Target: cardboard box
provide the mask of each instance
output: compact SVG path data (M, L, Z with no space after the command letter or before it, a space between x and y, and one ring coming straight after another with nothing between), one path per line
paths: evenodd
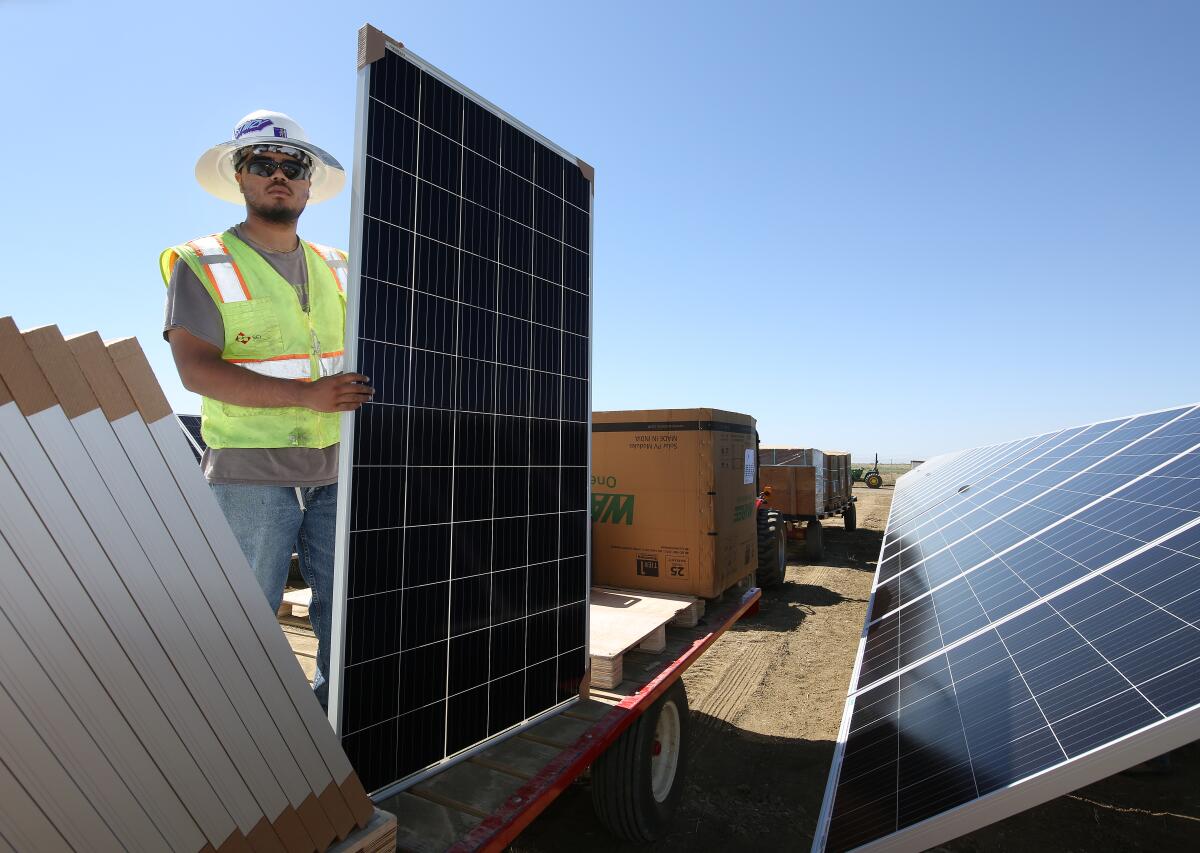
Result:
M760 488L771 490L764 503L767 508L778 510L786 517L803 516L817 516L824 512L826 500L821 469L811 466L775 465L760 465L759 472Z
M748 415L704 408L700 409L642 410L592 413L592 458L593 584L714 597L757 568L755 420Z

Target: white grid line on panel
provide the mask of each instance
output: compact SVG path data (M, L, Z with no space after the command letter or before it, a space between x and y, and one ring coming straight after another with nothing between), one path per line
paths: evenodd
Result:
M392 530L424 528L449 525L455 523L468 523L466 522L431 522L422 524L399 525L392 527L355 529L351 532L359 533L378 532ZM473 519L470 522L499 521L520 518L532 518L556 514L554 513L537 513L532 515L497 516L487 518ZM560 514L585 513L588 510L571 510ZM523 467L521 466L507 466L511 467Z
M409 318L415 315L417 258L417 243L414 239L411 246L410 271ZM409 347L407 375L412 376L415 357L414 339L415 335L415 324L409 322ZM411 418L406 418L404 427L405 459L409 459L412 443L412 429ZM409 480L406 476L404 483L404 496L401 503L403 520L408 518L408 506ZM419 214L419 193L414 190L412 203L413 207L412 213L414 224ZM392 768L399 767L399 753L401 740L397 736ZM401 575L402 581L408 570L405 550L401 549ZM404 623L402 605L398 617L398 626L399 636L403 639ZM422 102L420 81L418 81L417 96L417 111L420 115ZM419 161L421 146L421 136L418 132L416 143L416 155ZM397 694L396 699L398 706L402 696L399 680L396 687ZM358 344L361 348L361 339Z
M920 506L908 507L901 505L898 509L897 526L907 532L907 526L924 513L959 496L957 491L943 492L942 482L953 481L972 483L982 478L990 477L1005 466L1022 458L1030 452L1031 445L1035 450L1050 442L1062 433L1053 433L1019 442L1016 446L1002 446L998 451L979 459L963 459L964 464L945 468L929 480L918 485L921 491L929 493L929 500ZM926 519L922 524L929 523L933 519ZM915 495L913 499L920 500L920 495Z
M583 554L578 554L530 564L524 564L506 569L494 570L461 576L460 579L475 578L487 575L492 576L518 570L546 566L553 563L587 556ZM389 595L400 592L425 589L442 584L450 583L449 579L379 591L352 596L347 600L364 600L380 596Z
M492 680L493 625L491 625L491 611L495 595L495 519L493 518L490 528L491 537L489 552L488 590L489 598L489 624L487 628L487 680L488 688L485 692L485 700L484 732L490 735L492 728L491 686ZM493 291L494 303L498 309L500 302L500 266L499 262L501 233L497 227L495 241L496 265L496 274L493 283ZM495 461L498 445L498 431L493 427L492 458L492 476L493 510L495 506L494 500L496 480L496 470ZM497 357L499 352L500 320L501 312L496 310L493 325L493 355ZM494 389L499 387L499 369L500 363L498 359L493 363L492 382ZM497 205L503 197L503 181L497 188ZM503 131L498 142L499 155L503 160Z
M969 739L967 733L965 722L962 718L961 707L959 702L956 682L947 658L945 664L950 683L951 690L954 695L954 701L963 739L964 746L967 752L968 762L971 772L973 784L975 788L975 796L979 797L979 788L972 757ZM944 646L945 637L942 631L940 618L935 604L932 609L937 627L940 645ZM896 720L899 724L899 713Z
M563 370L565 366L565 347L560 347L559 367L560 379L558 384L559 388L559 404L558 451L557 455L560 473L558 508L557 542L556 553L562 554L562 537L563 511L561 491L561 471L563 467L569 467L562 465L563 418L565 406L565 384L562 380ZM562 683L559 662L565 653L561 648L561 619L555 619L555 647L556 651L555 662L555 698L558 699L558 685ZM556 609L563 607L561 583L562 577L561 559L560 555L560 565L554 576ZM560 326L565 322L566 303L565 294L560 287L559 294L559 305L558 309ZM565 161L562 167L563 192L560 201L563 205L562 214L565 228L565 222L566 216L565 207L567 203L565 199L566 190ZM565 253L560 258L560 279L564 277L565 267Z
M464 690L452 693L386 719L377 720L347 734L358 734L389 723L393 723L405 717L430 708L442 702L446 702L451 698L455 698L483 686L489 686L518 672L524 672L533 666L536 666L551 660L553 656L535 662L529 666L520 668L511 672L480 684L474 685ZM537 712L534 716L555 707L563 703L556 702L555 705ZM580 646L563 653L565 654L576 651L582 651L584 647ZM518 726L532 717L523 717L521 722L515 723L514 726Z
M495 210L483 204L478 203L462 194L460 185L460 192L454 196L461 201L496 215L498 218L506 220L529 230L537 234L557 242L567 248L571 249L584 255L591 253L578 248L561 237L555 237L539 230L534 226L525 223L511 217L498 210ZM367 159L383 166L386 166L402 174L410 177L417 181L426 183L448 194L452 194L451 191L430 180L425 179L394 164L368 154ZM364 219L368 219L386 224L421 236L449 247L449 244L423 234L419 234L415 230L406 228L403 226L385 219L367 214L364 214ZM541 189L537 185L515 173L504 170L537 190ZM466 249L462 249L465 253L473 255L476 257L482 257ZM574 204L570 205L575 209L584 212ZM565 205L571 203L559 198ZM528 273L536 277L536 273ZM464 147L459 142L460 149ZM462 169L460 162L460 177ZM461 225L461 215L460 217L460 227ZM536 198L536 192L533 197ZM469 151L472 149L464 149ZM511 269L517 268L509 267Z
M489 309L474 305L456 298L451 298L426 291L417 291L424 296L435 298L459 306L466 306L511 319L523 322L546 329L579 338L585 341L589 339L587 335L561 327L548 326L535 320L506 313L497 309ZM561 291L567 291L580 295L585 295L580 292L561 284L544 279L538 278L539 281L557 288ZM369 276L362 277L382 285L390 287L408 287ZM357 340L396 346L400 345L392 342L379 340L364 336L359 336ZM477 361L492 362L492 359L480 359L470 356L462 356ZM440 352L436 350L429 350L425 348L416 348L431 352ZM458 249L461 253L470 254L468 250ZM553 371L540 371L553 374Z
M1054 434L1068 431L1074 429L1085 430L1089 428L1117 421L1133 421L1141 418L1178 411L1186 412L1196 408L1198 404L1188 404L1171 406L1116 418L1107 418L1082 424L1077 424L1057 430ZM981 445L970 448L966 448L937 456L927 461L925 465L936 462L944 457L954 457L977 450L987 449L996 445ZM1038 432L1014 440L1008 444L1030 439L1035 439L1052 433Z
M983 488L990 488L996 484L1008 481L1008 474L999 474L1007 465L1021 463L1013 470L1013 474L1030 467L1034 463L1057 451L1079 434L1078 432L1064 431L1053 435L1045 442L1037 445L1031 450L1024 450L1013 458L1006 460L1006 464L992 470L986 475L987 481ZM956 510L961 504L948 507L932 517L924 520L913 527L905 530L901 537L912 531L919 530L934 523L937 519ZM891 559L897 557L905 551L919 544L928 537L923 537L907 545L887 558ZM1060 458L1068 458L1103 437L1101 436ZM961 479L974 487L980 478L965 477ZM1014 485L992 498L1006 494L1018 486ZM1027 458L1029 454L1038 450L1042 451L1031 458ZM969 503L972 498L968 497L961 503ZM1065 436L1060 443L1053 440ZM1047 470L1041 467L1037 473ZM955 497L957 492L949 496Z
M891 614L900 612L912 605L927 598L932 598L933 594L960 579L965 579L971 586L970 575L996 561L1010 570L1012 574L1024 583L1024 579L1003 559L1005 555L1032 541L1036 541L1048 549L1065 557L1073 562L1077 562L1051 546L1041 542L1038 538L1048 531L1069 520L1073 520L1078 524L1093 528L1099 532L1108 533L1145 544L1145 540L1140 540L1135 537L1075 518L1080 514L1102 502L1123 503L1129 506L1145 506L1154 507L1159 505L1149 503L1123 500L1113 497L1113 491L1066 515L1047 508L1043 510L1048 514L1057 516L1056 521L1039 529L1034 533L1028 534L1022 529L1004 520L1004 516L997 516L993 521L999 521L1021 534L1024 538L974 565L941 583L930 588L924 593L900 605L877 619L872 620L870 624L874 625ZM1153 469L1123 485L1121 489L1128 488L1138 481L1153 474ZM1181 457L1195 451L1200 444L1190 450L1180 454ZM1176 461L1177 457L1161 464L1168 465ZM957 557L950 551L950 557L958 563ZM913 566L914 571L923 566ZM1088 493L1075 493L1086 496ZM1036 590L1030 589L1037 595Z
M530 415L521 415L490 412L480 412L466 409L457 411L464 414L494 415L498 417L521 418L528 420L554 422L554 418ZM431 411L452 413L454 410L435 407L417 406L406 403L395 403L371 402L370 405L379 406L387 406L395 408L407 408L424 411ZM565 419L561 419L563 423L567 423L583 425L588 422ZM356 464L354 467L420 467L422 466L386 466L382 465L362 466ZM563 378L576 379L568 376ZM525 467L523 466L508 466L512 467ZM498 367L507 365L495 365ZM527 370L529 368L517 368ZM571 467L581 467L579 466L567 466Z
M1123 679L1128 683L1130 688L1134 689L1138 694L1161 714L1162 714L1161 710L1142 693L1142 691L1131 681L1120 670L1113 666L1111 661L1098 650L1091 641L1086 638L1078 629L1075 624L1065 617L1055 606L1051 597L1044 598L1038 595L1037 591L1026 581L1020 575L1013 571L1013 575L1031 592L1037 597L1039 603L1045 603L1047 607L1049 607L1052 612L1061 619L1067 627L1063 631L1071 630L1090 648L1097 654L1104 663L1106 665L1110 667ZM1074 651L1074 648L1052 658L1042 662L1030 670L1035 669L1052 664L1054 661L1059 659ZM1065 558L1077 563L1077 561L1075 561L1067 555L1057 551L1057 549L1051 549L1061 554ZM1089 673L1100 667L1098 667L1085 673L1080 674L1075 678L1080 678ZM1064 685L1070 683L1070 681L1075 679L1070 679L1062 684ZM1000 637L999 632L997 632L997 636L1004 642L1003 637ZM1047 641L1045 640L1040 640L1039 643ZM1113 697L1106 697L1106 700ZM1014 666L1016 663L1015 658L1014 660ZM1184 624L1188 624L1185 621ZM1007 650L1007 644L1006 646L1006 652ZM1008 656L1012 657L1011 654ZM1038 643L1033 644L1037 645Z
M456 492L457 451L457 433L458 417L453 417L451 426L450 473L450 534L449 543L450 559L447 597L446 620L447 627L446 648L445 702L444 709L442 758L448 754L450 722L451 635L449 630L453 617L454 595L453 585L455 564L454 555ZM461 254L463 155L461 140L458 144L460 154L458 183L459 211L459 253ZM456 370L458 366L461 329L461 310L456 308L456 317L454 339L454 356ZM462 277L461 259L456 268L456 295L461 297ZM452 412L458 414L458 391L457 386L452 390ZM460 121L465 122L465 97L460 114ZM416 186L418 193L422 182L418 177Z
M381 101L373 97L370 100L383 107L418 124L421 129L434 133L451 142L456 141L437 130L424 124L420 120L406 114L392 106ZM460 149L468 151L497 166L506 172L538 189L543 189L534 182L510 170L500 161L493 160L486 155L473 149L466 147L464 143L458 142ZM572 202L565 200L565 187L564 194L555 196L564 201L564 204L570 204L574 209L590 216L590 211L585 210ZM394 164L386 163L386 161L379 161L398 169ZM514 123L505 118L501 117L506 123L512 124ZM514 124L519 131L524 129ZM556 195L548 190L543 190L553 195ZM418 112L420 109L420 101L418 101ZM501 138L501 154L502 152L502 136ZM564 160L569 159L564 156ZM532 135L527 133L525 135Z
M870 683L849 691L849 695L858 696L925 663L941 654L948 652L1020 616L1036 607L1048 602L1092 579L1105 574L1112 569L1156 547L1172 550L1162 543L1200 524L1200 516L1182 525L1173 529L1132 551L1069 583L1064 585L993 622L981 627L948 645L933 652Z
M1057 459L1048 467L1035 470L1023 480L1015 482L1002 492L990 496L983 504L973 504L968 512L984 508L989 503L1002 497L1017 488L1032 480L1045 472L1054 470L1054 466L1065 460L1073 457L1125 426L1129 421L1119 423L1111 429L1065 455ZM893 578L898 577L911 569L944 550L951 547L957 542L968 537L963 537L939 550L931 553L917 562L898 571L883 581L885 583ZM1079 476L1099 464L1122 452L1134 443L1133 441L1094 463L1081 471L1063 481L1067 482L1075 477ZM944 529L944 525L936 531L906 546L895 554L888 558L889 560L898 557L903 553L925 541L931 536ZM1043 458L1062 445L1057 445L1025 463L1012 473L1018 474L1034 462ZM1022 503L1023 505L1051 491L1057 490L1058 486L1045 487L1039 495ZM993 483L1005 483L1010 482L1008 476L997 478ZM953 512L959 505L949 508L944 512ZM960 520L963 516L957 515L952 521ZM1159 428L1167 425L1163 424ZM969 498L964 503L970 500Z
M987 475L1001 467L1013 458L1018 458L1030 447L1049 440L1054 434L1049 434L1019 441L965 452L954 458L952 462L926 475L924 479L903 490L896 500L896 527L904 527L921 514L956 496L953 492L944 493L951 482Z
M529 714L528 700L529 692L529 612L530 574L525 571L525 636L524 650L525 676L522 700L523 716L527 718ZM531 230L529 236L530 267L534 266L532 260L536 251L536 234ZM526 524L526 562L530 556L532 525ZM532 360L535 343L533 326L529 327L529 346L530 360ZM533 373L528 371L528 397L531 402L533 398ZM532 431L530 429L527 440L527 458L532 459ZM526 489L526 507L528 512L532 507L532 489ZM530 309L532 315L534 295L531 282L529 291ZM536 176L537 161L535 153L532 168ZM531 200L531 210L536 203L536 193Z
M906 551L916 547L944 531L948 525L961 522L976 511L991 512L987 506L1002 499L1012 491L1044 474L1055 470L1055 466L1083 451L1097 442L1103 440L1120 426L1111 431L1099 436L1086 444L1055 460L1051 465L1035 470L1023 480L1015 481L1008 476L1000 477L989 485L1013 483L1002 492L989 496L981 503L973 503L971 498L947 510L948 513L954 513L954 518L887 558L888 561L894 560ZM925 560L929 559L972 535L968 534L890 575L883 583L887 582L922 564ZM1071 491L1061 488L1061 484L1054 486L1046 486L1036 495L1023 501L1008 501L1017 504L1009 509L1014 511L1054 491ZM1086 472L1110 458L1123 452L1128 445L1063 481L1066 482ZM1027 469L1034 460L1029 462L1012 472L1018 475ZM998 519L1007 513L994 514ZM957 511L962 508L966 508L963 513Z
M964 571L961 577L979 569L1006 553L1033 539L1051 529L1101 503L1112 499L1121 492L1151 476L1156 472L1197 451L1200 447L1198 443L1164 461L1156 466L1133 477L1116 488L1100 496L1034 533ZM1070 492L1070 490L1061 488L1062 485L1089 472L1098 465L1102 464L1127 449L1130 444L1064 480L1060 485L1047 489L1017 506L1010 509L986 524L982 525L975 531L936 551L894 576L897 577L922 565L930 559L975 535L978 531L990 526L1025 507L1048 494L1059 491ZM889 615L910 605L914 602L930 595L955 579L951 579L929 590L921 596L873 619L872 624ZM1153 432L1137 440L1140 441L1151 436ZM1164 423L1159 429L1169 425Z
M996 630L995 635L1003 647L1007 660L1012 662L1013 667L1016 671L1044 722L1062 753L1064 757L1069 756L1036 694L1029 684L1025 674L1014 657L1005 639Z

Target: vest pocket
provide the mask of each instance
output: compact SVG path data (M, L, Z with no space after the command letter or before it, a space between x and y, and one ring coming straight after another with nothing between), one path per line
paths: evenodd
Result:
M225 348L222 355L226 360L257 359L270 358L284 354L281 327L270 298L259 297L245 302L223 304L221 313L225 332Z

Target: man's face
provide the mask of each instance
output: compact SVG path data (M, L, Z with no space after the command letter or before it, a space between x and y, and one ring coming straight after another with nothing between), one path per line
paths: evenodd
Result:
M275 222L295 222L304 210L310 195L311 180L288 179L281 169L276 169L268 178L252 174L247 167L255 160L268 160L278 163L289 161L298 162L284 154L273 152L265 152L251 155L238 171L236 177L249 209L263 218Z

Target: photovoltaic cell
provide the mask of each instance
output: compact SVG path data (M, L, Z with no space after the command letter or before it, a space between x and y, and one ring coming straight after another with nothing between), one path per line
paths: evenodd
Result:
M814 849L925 849L1200 737L1200 409L1189 406L942 456L898 480L875 584Z
M379 797L418 781L422 774L571 701L578 693L586 662L590 390L591 170L401 47L392 45L360 71L359 139L346 350L377 391L343 429L339 519L340 539L331 686L331 718L365 786Z

